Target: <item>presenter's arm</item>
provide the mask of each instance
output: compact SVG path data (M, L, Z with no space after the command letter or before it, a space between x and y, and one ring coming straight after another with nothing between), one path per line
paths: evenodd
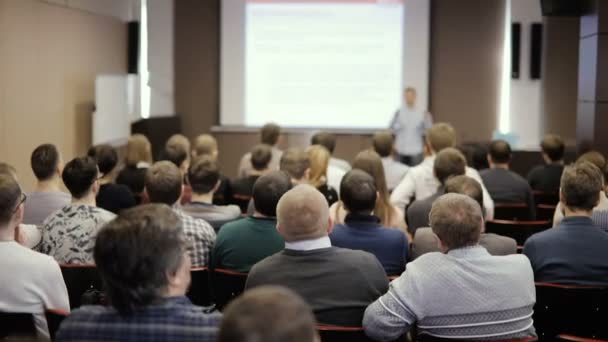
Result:
M425 131L430 128L433 124L433 117L431 113L430 112L426 112L424 116L424 127Z

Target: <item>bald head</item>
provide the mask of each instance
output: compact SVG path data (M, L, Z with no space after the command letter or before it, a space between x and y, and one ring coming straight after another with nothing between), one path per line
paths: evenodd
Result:
M277 226L284 239L289 242L319 238L327 235L330 226L328 202L322 194L315 188L309 185L300 184L287 192L281 198L277 206Z

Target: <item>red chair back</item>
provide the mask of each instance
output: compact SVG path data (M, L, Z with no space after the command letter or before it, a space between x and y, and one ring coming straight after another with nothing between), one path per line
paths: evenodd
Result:
M191 268L191 284L189 289L187 293L187 297L191 300L193 304L201 306L208 306L212 303L210 291L209 274L207 267L200 267L196 268Z
M486 232L510 237L516 240L518 246L523 246L527 238L539 232L541 232L551 227L551 221L519 221L497 220L491 220L486 222Z
M45 311L45 315L49 332L50 338L54 342L56 333L64 319L70 314L62 310L52 309L48 309Z
M559 341L563 341L584 342L608 342L608 340L603 340L597 339L587 338L576 336L565 334L561 334L557 336L557 340Z
M99 274L94 264L61 264L60 266L67 289L70 302L71 309L79 308L82 304L83 295L89 290L102 292L103 288L102 282Z
M218 309L219 310L223 309L230 301L242 293L244 290L248 274L224 269L215 269L210 273L211 279L213 301Z
M362 327L341 327L337 326L317 325L317 330L321 338L321 342L348 342L366 342L375 341L367 337Z
M504 220L523 221L532 219L531 214L531 210L526 203L496 203L494 207L494 219L500 220Z
M536 205L543 204L551 205L556 206L559 201L559 193L547 193L540 191L533 191L534 200Z

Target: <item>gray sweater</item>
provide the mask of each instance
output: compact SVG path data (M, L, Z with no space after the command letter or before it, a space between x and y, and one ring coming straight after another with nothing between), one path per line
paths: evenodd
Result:
M492 256L481 245L449 251L447 255L436 252L426 254L408 264L405 272L397 279L391 282L389 291L366 309L363 326L367 335L380 341L394 340L405 333L415 324L418 328L418 333L431 335L436 337L466 340L506 339L535 336L532 317L534 303L536 299L533 272L529 261L524 255Z
M323 324L342 326L361 326L363 312L367 306L387 291L388 287L388 280L382 266L375 256L366 252L333 247L306 251L284 250L257 263L251 270L247 280L246 289L264 285L280 285L290 288L302 296L313 309L318 323Z

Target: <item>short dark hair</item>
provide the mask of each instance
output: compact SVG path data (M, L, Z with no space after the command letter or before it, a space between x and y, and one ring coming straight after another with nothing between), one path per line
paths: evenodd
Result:
M272 146L276 145L279 137L281 133L281 127L276 124L272 123L268 123L263 126L260 131L261 144L266 144Z
M435 175L441 184L444 184L447 179L453 176L461 175L465 174L466 168L466 159L462 153L458 150L454 148L450 147L441 150L437 155L434 162L434 166L433 166Z
M85 157L79 157L72 160L65 165L62 175L63 182L74 198L81 198L87 195L98 178L98 168L95 159L87 156Z
M212 156L208 155L202 155L195 158L189 167L188 172L188 180L193 192L197 194L204 194L208 193L214 189L220 179L220 173L218 164Z
M183 145L179 144L172 145L168 145L164 147L160 154L159 161L169 161L175 165L179 168L188 158L189 152Z
M88 152L88 156L93 158L96 160L100 173L105 174L103 175L110 173L116 166L118 162L118 154L115 148L106 144L101 145L97 145L90 148Z
M480 183L476 180L472 178L465 175L460 175L451 178L446 181L445 186L445 193L457 193L466 195L474 199L483 209L483 190Z
M94 250L94 259L104 284L104 289L108 296L110 304L121 314L126 315L131 313L138 307L162 302L168 283L167 274L175 274L184 261L186 248L186 240L182 227L182 222L169 206L158 204L147 204L120 212L117 218L104 226L97 235Z
M11 172L4 172L0 174L0 225L5 225L10 222L11 218L12 218L21 195L22 191L17 181L14 176Z
M311 145L320 145L325 147L332 155L334 151L336 144L336 137L334 134L327 132L319 132L315 134L314 134L311 139Z
M305 150L300 148L289 148L281 155L280 166L280 170L286 172L293 178L298 180L303 178L307 169L310 167L310 162L307 154Z
M282 171L273 171L259 177L254 184L252 195L254 206L256 211L266 216L275 217L277 205L283 194L290 190L292 187L291 179L287 173Z
M590 211L596 206L599 200L599 194L603 187L603 174L598 167L586 161L582 161L566 167L564 169L561 180L560 189L563 203L567 208Z
M145 177L145 189L151 203L163 203L169 205L175 204L181 196L182 188L182 177L180 171L176 165L168 161L161 161L153 164L147 171Z
M556 162L562 160L564 157L565 146L563 141L561 137L557 135L552 134L548 134L542 139L541 144L541 148L544 153L548 156L551 161Z
M252 149L251 154L251 161L252 167L256 170L263 170L267 168L272 158L272 151L270 146L266 144L258 144Z
M34 151L32 152L30 160L32 169L35 176L39 181L43 181L52 178L56 171L60 160L60 156L58 151L55 145L51 144L42 144L34 149Z
M303 299L293 291L283 287L273 286L262 286L247 291L228 305L225 311L220 328L218 342L258 342L262 341L275 342L287 341L292 342L314 342L317 335L315 328L315 319L311 309Z
M510 162L512 153L510 145L504 140L495 140L490 144L489 153L491 158L494 163L505 164Z
M371 175L359 169L354 169L345 174L340 185L340 198L345 207L349 212L354 213L369 214L374 210L377 198L377 191L375 181Z
M393 134L389 131L383 131L381 132L376 132L373 136L373 147L376 152L382 157L389 157L393 152L394 139Z

